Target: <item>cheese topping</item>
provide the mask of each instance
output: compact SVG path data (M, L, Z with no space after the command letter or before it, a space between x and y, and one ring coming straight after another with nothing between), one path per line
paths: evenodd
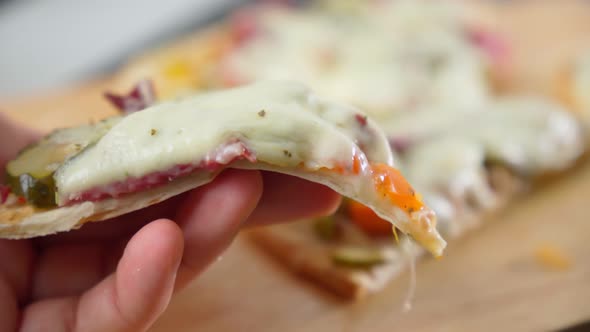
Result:
M96 143L62 165L55 174L59 206L71 201L90 191L97 197L101 196L92 189L136 180L183 165L181 171L189 169L189 165L216 158L210 154L221 146L236 147L226 143L238 141L239 154L248 149L249 160L230 164L235 167L270 169L322 183L372 208L383 218L393 223L402 231L408 233L435 255L441 255L445 243L436 230L436 219L432 211L426 207L405 179L392 167L393 158L385 137L375 124L355 109L332 103L317 97L300 84L270 81L229 90L204 94L159 104L124 117ZM216 163L232 162L236 152L230 158Z
M526 97L504 97L476 108L440 107L416 110L412 113L400 114L380 123L388 135L395 141L405 140L407 146L399 157L400 167L411 183L425 195L425 200L437 213L441 232L446 235L458 232L462 226L455 225L457 213L451 202L462 206L467 205L484 210L493 207L497 200L496 195L489 183L484 161L500 162L523 175L536 175L551 171L560 170L571 165L584 152L584 142L582 129L573 116L558 105L540 98Z
M466 144L474 144L487 159L500 161L522 172L532 175L548 171L564 169L583 153L583 140L581 128L574 117L555 103L540 98L518 97L502 97L491 103L483 105L477 109L451 108L441 108L422 110L392 118L387 122L382 122L385 132L394 137L404 137L418 145L445 137L453 137L457 140L461 140ZM455 155L452 151L455 147L452 143L423 154L425 158L437 159ZM413 167L408 167L408 172L412 171ZM422 163L431 164L423 159Z
M413 1L385 1L384 3L367 5L364 11L354 14L337 14L315 10L262 10L256 17L257 27L256 34L229 54L222 65L223 76L237 77L239 81L246 82L268 79L290 79L304 82L322 94L338 100L348 102L368 110L373 117L386 116L393 111L402 111L416 104L428 103L474 105L487 98L486 73L484 61L478 51L469 42L458 25L448 18L447 11L431 3L419 5ZM461 91L461 98L457 98L457 91Z

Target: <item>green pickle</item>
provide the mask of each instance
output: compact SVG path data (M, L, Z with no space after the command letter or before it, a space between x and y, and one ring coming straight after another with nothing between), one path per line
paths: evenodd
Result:
M337 265L356 268L368 268L385 263L386 258L382 251L375 248L356 246L342 246L333 250L332 255L332 261Z
M14 193L25 198L26 201L36 206L45 208L56 206L56 189L54 178L55 171L68 160L77 155L96 142L118 121L119 117L113 117L94 124L72 128L57 130L48 135L38 142L29 146L20 152L18 156L7 164L6 169L8 184Z
M8 175L8 184L14 194L24 197L26 201L31 203L38 207L52 207L56 205L55 198L55 183L52 175L40 178L37 178L27 173L16 176Z
M323 240L331 240L335 239L338 235L338 226L333 216L329 216L325 217L319 218L314 221L314 230L318 237L319 237Z

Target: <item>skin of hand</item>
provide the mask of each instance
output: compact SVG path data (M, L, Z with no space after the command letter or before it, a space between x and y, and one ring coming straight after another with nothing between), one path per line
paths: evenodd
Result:
M251 226L329 214L337 208L341 198L328 188L299 179L274 173L240 170L227 170L209 184L148 208L108 221L87 225L79 230L30 240L0 240L0 320L3 331L146 331L165 310L173 295L194 279L227 248L240 230ZM38 134L10 122L0 112L0 168L23 147L38 138Z

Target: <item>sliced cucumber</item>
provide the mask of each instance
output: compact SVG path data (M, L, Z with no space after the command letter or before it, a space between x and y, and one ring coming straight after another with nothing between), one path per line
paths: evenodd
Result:
M9 162L6 167L8 183L14 193L22 196L31 204L41 207L50 207L56 205L55 196L57 189L53 177L56 170L67 160L78 154L87 147L95 143L113 126L119 121L120 117L113 117L94 124L72 128L57 130L48 135L38 142L26 148L20 152L16 159Z
M367 268L385 263L386 257L382 250L375 248L356 246L342 246L335 249L332 253L332 259L335 264L342 266L358 268Z

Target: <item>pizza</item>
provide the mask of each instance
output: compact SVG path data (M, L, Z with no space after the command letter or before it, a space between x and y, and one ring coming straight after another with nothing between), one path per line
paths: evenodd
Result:
M274 171L321 183L346 196L363 203L436 256L441 256L446 243L436 229L436 217L397 169L393 167L393 155L381 130L359 110L321 98L299 83L269 81L227 90L211 92L160 103L126 115L108 118L95 124L57 130L23 151L6 165L9 193L0 206L0 236L10 238L19 238L46 235L79 227L85 222L107 219L148 206L209 182L220 172L227 167ZM128 103L127 108L135 107L135 103Z
M260 81L289 79L303 82L321 94L362 109L368 116L358 118L359 123L372 120L383 131L400 171L421 194L421 199L436 212L438 219L436 229L445 238L454 239L477 226L522 194L547 174L561 174L573 166L586 150L585 132L577 117L554 101L543 96L502 94L498 87L510 74L510 48L501 36L472 22L456 3L439 1L334 1L324 0L301 6L259 4L236 10L227 20L196 34L197 42L183 41L142 56L140 61L132 61L115 79L116 84L125 85L144 77L156 77L156 85L165 90L168 97L181 96L189 91L242 85ZM391 225L370 207L354 199L346 199L334 216L254 230L250 235L256 243L292 270L345 297L358 298L380 290L423 253L423 249L391 239ZM169 71L169 62L179 58L192 65L175 67L184 69ZM198 54L216 52L205 59L185 51L192 47L199 49Z

